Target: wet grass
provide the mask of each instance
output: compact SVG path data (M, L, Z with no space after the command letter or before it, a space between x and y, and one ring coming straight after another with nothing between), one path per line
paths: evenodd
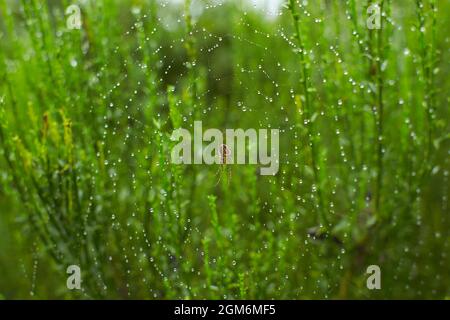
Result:
M6 298L365 298L444 298L450 296L448 190L449 104L449 3L445 1L378 1L383 13L380 29L367 29L367 8L376 1L289 1L279 15L270 17L240 2L228 1L220 5L186 1L182 7L150 1L86 1L81 5L82 29L68 30L64 11L70 1L0 1L0 270L8 276L0 277L0 295ZM231 179L218 179L216 165L175 165L170 163L171 131L181 127L192 130L194 120L203 120L203 128L280 128L280 169L276 177L260 176L256 165L230 165ZM71 291L66 288L66 268L74 263L82 269L82 291ZM382 272L382 290L366 289L366 267L379 264Z

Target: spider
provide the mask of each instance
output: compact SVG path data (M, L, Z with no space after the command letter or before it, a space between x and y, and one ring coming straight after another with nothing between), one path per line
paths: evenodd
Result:
M231 158L231 151L229 147L225 144L221 144L219 150L218 154L219 152L220 161L219 159L220 165L220 166L216 174L217 175L219 175L219 178L216 184L216 186L218 185L221 180L222 176L223 176L227 177L227 172L228 170L228 175L227 183L228 185L231 179L231 167L227 167L227 165Z

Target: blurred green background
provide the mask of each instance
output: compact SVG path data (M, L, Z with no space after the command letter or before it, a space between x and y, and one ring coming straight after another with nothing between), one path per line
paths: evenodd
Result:
M129 0L74 1L0 0L0 297L8 299L132 298L241 299L449 298L450 292L448 181L449 177L449 44L450 2L445 0L390 1L330 0L302 1L149 1ZM218 166L170 164L171 131L180 127L192 129L194 120L203 120L203 128L280 128L280 169L276 177L260 176L257 165L228 165L219 181ZM74 263L82 269L82 291L66 289L66 268ZM383 278L380 291L366 288L367 266L379 264ZM367 29L368 7L376 3L382 8L381 29ZM81 29L68 28L67 22L74 14L64 12L72 3L80 7Z

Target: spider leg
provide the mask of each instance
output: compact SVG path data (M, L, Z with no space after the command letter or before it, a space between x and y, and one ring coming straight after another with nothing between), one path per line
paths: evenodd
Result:
M220 183L221 179L221 175L219 175L219 177L215 185L216 186Z
M217 177L218 173L219 175L222 169L223 164L220 158L219 159L219 166L217 171L215 175L216 175Z
M220 166L219 167L215 175L215 176L219 175L219 177L217 183L214 185L217 186L221 180L223 170L222 165Z

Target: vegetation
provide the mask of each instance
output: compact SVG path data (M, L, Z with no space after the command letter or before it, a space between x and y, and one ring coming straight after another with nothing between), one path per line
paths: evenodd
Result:
M358 298L448 298L450 294L450 220L448 203L449 157L449 44L450 2L442 0L341 0L289 1L274 14L241 1L197 1L173 2L133 0L73 1L81 7L81 29L67 28L69 1L0 0L0 271L0 298L27 298L263 299ZM178 127L192 129L194 120L202 120L204 128L280 128L280 170L276 176L260 176L257 165L229 165L225 178L218 180L219 165L177 165L170 163L171 132ZM82 270L82 290L66 289L66 267L77 264ZM369 290L366 286L368 265L381 266L382 290ZM367 28L367 8L376 3L382 10L381 29Z

